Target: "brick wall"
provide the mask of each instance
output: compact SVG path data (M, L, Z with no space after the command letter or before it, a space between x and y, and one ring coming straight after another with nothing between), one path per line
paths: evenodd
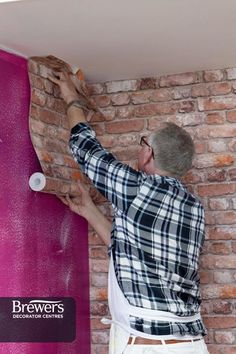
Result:
M194 140L196 149L196 156L194 162L194 167L183 180L190 190L200 197L206 209L206 223L207 229L205 245L201 259L201 288L203 300L202 311L205 323L209 331L207 339L209 349L211 354L231 354L236 353L236 287L235 283L236 277L236 141L236 69L228 69L188 73L176 75L92 84L89 85L90 92L104 115L94 116L91 123L97 133L98 138L104 146L110 150L121 160L130 164L135 168L139 140L141 135L149 134L157 125L161 121L172 121L182 126L190 133ZM108 260L106 248L91 228L89 232L90 248L90 272L91 316L92 336L91 341L93 354L108 354L108 329L100 323L100 319L108 314L107 299L107 278ZM110 206L105 202L99 205L106 215L110 215ZM42 89L40 95L45 96Z
M102 144L109 149L121 160L135 166L139 140L141 135L149 134L157 125L161 121L172 121L182 126L190 133L194 140L197 154L194 163L194 167L183 180L188 185L189 189L199 196L203 202L206 210L206 218L207 230L205 246L201 260L201 288L203 300L202 311L205 323L209 331L207 342L211 354L231 354L236 353L236 284L236 172L236 69L225 69L135 80L109 82L90 86L96 101L106 115L106 120L94 123L94 127ZM108 333L99 322L100 317L107 314L107 298L106 283L107 259L106 250L92 230L90 234L91 296L91 307L92 339L93 353L100 354L107 353Z

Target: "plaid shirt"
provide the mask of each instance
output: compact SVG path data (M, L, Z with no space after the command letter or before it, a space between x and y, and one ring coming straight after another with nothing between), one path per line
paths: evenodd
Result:
M120 162L97 141L94 131L84 122L75 126L71 131L70 147L73 155L83 171L89 178L100 192L111 202L115 212L114 216L110 249L113 255L115 271L119 285L128 301L132 305L145 308L170 312L180 316L190 316L199 312L200 302L198 266L199 255L204 239L204 211L200 201L186 190L179 180L170 177L157 175L148 175L143 172L139 172ZM201 320L185 323L175 323L147 320L130 316L130 324L132 328L149 334L162 335L206 334L206 330Z

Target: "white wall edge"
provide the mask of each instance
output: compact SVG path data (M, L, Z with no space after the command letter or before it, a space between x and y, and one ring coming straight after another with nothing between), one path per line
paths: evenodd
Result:
M0 44L0 50L3 50L10 53L20 56L26 59L29 59L27 58L29 57L24 54L13 49L12 49Z

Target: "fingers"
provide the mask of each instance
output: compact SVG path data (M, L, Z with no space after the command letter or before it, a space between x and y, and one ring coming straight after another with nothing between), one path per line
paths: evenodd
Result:
M67 73L60 71L54 71L52 72L53 76L52 75L48 75L48 79L54 83L58 85L63 81L65 81L69 79L70 77Z
M50 75L48 75L48 79L52 82L58 85L60 84L60 80L55 78L56 77L54 77Z
M89 190L88 185L85 184L78 180L77 182L79 191L82 195L89 194Z

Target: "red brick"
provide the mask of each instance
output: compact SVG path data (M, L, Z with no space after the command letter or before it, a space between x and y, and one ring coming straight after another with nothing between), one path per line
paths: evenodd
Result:
M208 225L214 225L216 223L215 218L215 216L213 212L211 211L206 210L205 213L205 224Z
M221 270L219 271L214 271L214 282L218 284L222 284L229 283L233 282L233 276L231 270L229 271L225 271Z
M223 70L207 70L209 71L204 71L203 73L203 77L204 81L208 82L219 81L223 80L224 78L224 74Z
M152 77L150 78L142 78L141 81L141 90L149 89L153 89L156 88L156 83L157 79L156 78L152 78Z
M46 185L44 189L44 191L56 192L57 191L60 189L60 181L58 179L52 178L46 178Z
M195 153L198 154L204 154L206 151L206 146L205 142L197 141L195 140L194 144L195 146Z
M203 155L196 156L194 160L194 166L199 169L207 167L220 167L229 166L233 164L234 162L234 158L232 155L226 154L215 155L209 154L201 154Z
M235 336L232 332L224 331L216 331L215 334L215 339L216 343L223 344L232 344L235 340Z
M106 303L92 301L90 305L90 311L91 315L96 316L106 316L108 313L108 304Z
M215 161L214 166L217 167L229 166L233 164L234 162L235 161L233 156L228 154L223 154L215 156Z
M236 68L230 68L226 70L227 76L229 80L236 79Z
M223 184L215 184L199 185L198 188L198 194L201 196L217 196L234 193L235 191L235 184L225 184L221 183Z
M217 182L225 181L226 179L226 174L225 170L212 170L214 171L209 171L207 174L207 180L210 182L214 182L219 181Z
M90 258L99 259L107 259L108 256L107 251L107 247L105 246L101 247L91 247L90 250L89 254Z
M53 157L51 153L50 155L50 153L46 151L39 150L37 151L37 155L39 159L39 160L47 163L52 163L53 161Z
M45 141L44 137L35 135L31 135L31 139L34 146L35 147L39 149L43 149L41 150L45 149Z
M108 135L103 135L105 136L100 136L99 139L100 142L103 147L108 148L115 146L117 144L117 140L116 137Z
M220 290L220 298L223 299L235 299L236 297L236 286L234 285L224 285Z
M45 124L41 122L34 119L30 119L29 126L30 124L30 130L34 133L40 135L44 135L46 128Z
M191 96L194 97L202 97L209 96L210 94L209 85L203 84L197 84L199 85L194 85L191 90Z
M222 127L212 127L209 131L209 136L214 138L223 137L235 137L236 133L236 127L229 126L226 126Z
M198 101L199 110L202 111L207 110L205 111L215 110L219 110L232 109L236 108L236 97L215 97L211 98L199 98Z
M117 117L122 118L130 118L134 116L133 107L131 106L127 106L123 107L117 107Z
M231 224L235 224L236 222L236 211L222 211L216 214L216 216L217 220L219 224L226 224L224 225Z
M78 164L76 163L72 157L72 156L61 155L59 156L63 158L63 160L62 164L66 166L74 168L78 168ZM57 164L60 164L56 158L55 157L54 155L54 159Z
M36 75L32 74L29 75L30 83L32 88L37 89L41 91L44 91L44 79L43 79L40 77Z
M209 285L202 285L201 288L201 295L204 300L207 299L211 299L218 298L219 296L220 290L219 292L219 287L220 286L211 284Z
M108 276L107 273L91 273L90 277L91 281L91 285L97 287L107 287L108 280Z
M201 305L201 314L203 315L207 314L211 314L213 310L212 311L213 306L212 301L208 301L206 300L202 302Z
M92 343L107 344L109 343L109 333L104 331L94 331L92 334Z
M209 271L201 270L200 273L200 280L201 284L208 284L212 282L213 280L213 274L208 270Z
M228 144L228 146L229 150L233 152L236 151L236 139L232 139Z
M198 126L197 128L196 126L195 133L195 137L200 140L207 139L208 139L209 133L209 127L207 126ZM189 134L192 136L194 136L191 133Z
M148 103L149 101L149 100L151 93L150 91L146 91L144 92L135 92L131 94L131 102L134 104L139 104Z
M94 330L99 330L110 329L110 324L104 324L101 322L101 318L94 317L93 319L92 317L90 321L91 325L91 329Z
M123 81L118 81L108 82L105 84L107 92L108 93L113 93L127 91L137 91L140 87L140 80L125 80Z
M177 110L181 113L187 113L194 112L196 109L196 105L195 101L191 100L191 101L189 100L187 101L181 101L179 106L179 110Z
M229 226L217 226L219 227L210 228L208 229L208 233L209 239L216 240L229 240L232 238L236 238L236 228Z
M221 268L230 269L235 269L236 267L236 259L235 255L231 255L215 256L218 258L214 258L215 263L215 267L218 268L223 269Z
M106 121L106 119L104 115L100 113L96 112L94 112L90 117L89 122L90 120L90 124L93 123L98 122L102 122Z
M108 299L107 288L95 287L91 287L90 290L90 300L93 301L93 300L100 301L107 301Z
M198 173L194 171L190 170L184 177L185 178L182 178L183 183L188 184L195 184L203 181L203 178L201 174L202 173Z
M107 345L101 345L95 344L97 345L93 344L95 345L91 345L91 354L108 354L109 350Z
M223 124L224 122L224 114L222 113L209 113L208 115L207 113L206 119L206 123L209 124Z
M107 133L114 134L126 133L131 132L135 132L140 131L144 129L144 120L140 119L135 119L125 122L125 123L121 121L113 122L109 122L105 124L105 128Z
M161 88L161 89L154 90L150 96L150 100L155 102L170 101L172 98L171 91L169 89Z
M40 91L37 90L33 88L31 91L31 102L39 106L43 107L45 105L46 101L46 95Z
M105 121L110 121L114 119L116 115L116 108L110 107L106 108L101 108L100 110L103 116L104 119L105 117Z
M231 92L231 84L228 82L224 82L220 83L216 83L209 86L210 91L211 95L223 95L227 94Z
M173 75L164 76L160 78L160 87L178 86L191 84L196 83L199 81L198 73L194 73L190 72L190 73L179 74Z
M208 144L208 151L211 152L223 152L227 150L226 142L223 140L212 140L214 141L209 141Z
M110 97L107 95L98 95L100 96L96 96L94 97L95 103L96 103L98 107L105 107L109 106L110 102Z
M111 96L111 100L112 104L116 106L125 105L130 103L130 97L128 93L118 93L120 94L116 94Z
M236 168L232 169L231 169L228 171L229 173L230 180L234 180L232 181L236 180Z
M236 352L236 345L232 346L231 345L229 346L225 346L222 348L222 352L220 353L225 354L235 354Z
M230 111L226 113L226 119L230 122L235 123L236 121L236 111L234 110L235 111Z
M138 153L139 147L130 147L127 151L127 148L114 150L112 151L114 155L115 155L118 160L123 161L131 161L138 158Z
M95 95L102 94L104 92L104 88L102 84L96 83L98 84L87 84L88 90L90 95Z
M139 144L140 140L140 136L139 135L137 136L133 134L123 134L119 136L118 139L117 145L120 146L130 146L135 144Z
M217 314L230 314L232 311L232 305L231 303L227 301L218 300L213 302L213 312L215 312Z
M104 126L103 124L93 123L92 122L91 126L94 130L98 136L101 135L103 135L105 131Z
M48 108L61 114L65 114L66 112L66 105L64 101L60 99L54 98L51 96L49 97L47 97L47 104L46 104Z
M211 244L208 250L209 252L215 254L219 254L226 255L231 253L231 248L230 244L228 244L221 242L216 242Z
M173 99L176 100L189 98L191 95L191 86L179 86L175 88L172 88L171 93Z
M162 117L157 117L153 118L148 118L147 122L148 126L148 128L147 126L148 130L154 130L159 127L160 123L163 121Z
M62 116L56 112L50 111L45 109L45 110L40 109L39 112L39 116L41 121L46 123L56 125L56 126L60 125L62 118Z
M221 346L220 345L212 344L208 344L207 346L209 353L210 354L222 354L221 350ZM94 352L93 354L95 354Z
M90 262L90 271L93 272L107 272L108 270L108 260L95 260L91 259Z
M232 328L236 327L236 317L234 316L211 316L213 317L204 316L204 322L207 328L212 328L221 329L226 328L224 329ZM233 352L231 353L233 354Z
M138 117L142 117L153 116L159 114L172 114L177 113L179 105L176 103L172 102L168 103L167 102L163 102L161 103L152 103L140 106L138 106L134 107L134 115Z
M28 70L29 72L34 74L38 74L38 63L33 60L34 59L29 59L28 62Z
M211 210L225 210L229 208L229 200L228 200L225 198L210 198L209 201L209 206Z

